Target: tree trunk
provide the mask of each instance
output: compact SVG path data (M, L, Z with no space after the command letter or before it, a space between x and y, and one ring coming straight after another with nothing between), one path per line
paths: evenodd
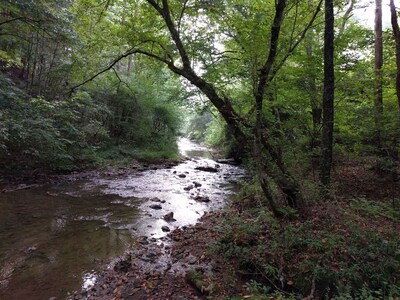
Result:
M275 14L270 33L270 42L265 44L267 57L263 66L258 70L257 85L254 90L255 109L258 119L252 127L251 121L240 115L236 112L229 98L218 92L215 86L197 74L193 68L193 63L181 37L178 22L178 28L167 0L145 0L164 21L166 28L175 47L175 52L179 57L179 67L176 63L178 59L167 54L166 56L158 55L145 49L137 48L132 49L119 56L107 67L79 85L72 87L72 91L114 67L121 59L134 54L141 54L164 63L172 72L185 78L202 92L216 108L227 124L230 131L235 138L242 152L246 152L250 154L257 153L257 158L263 161L259 171L261 185L267 199L274 199L273 195L269 185L272 179L286 196L289 205L296 207L299 199L302 199L299 185L295 178L289 173L282 161L282 157L277 149L267 146L272 144L268 138L269 128L263 122L263 103L265 92L270 88L270 84L276 74L280 70L284 63L297 47L313 24L320 10L323 0L319 1L315 11L307 25L285 54L278 56L282 59L276 63L281 23L285 17L286 0L275 0Z
M397 15L396 8L394 4L394 0L390 0L391 22L393 30L393 36L395 41L396 49L396 64L397 68L396 79L396 89L397 99L399 111L400 113L400 32L399 25L397 19Z
M382 0L375 0L375 25L374 29L375 49L375 61L374 65L375 75L374 96L375 116L375 140L376 145L379 149L382 147L381 134L381 126L383 107L382 84L382 77L383 55L382 30Z
M320 145L320 134L321 116L322 112L318 99L316 82L314 74L309 74L308 79L307 86L309 91L311 108L312 110L312 119L313 129L312 127L310 146L313 151L316 147ZM313 37L309 34L308 41L306 52L308 60L308 70L311 70L312 66L312 60L313 54L312 43Z
M321 170L320 175L321 183L326 191L330 188L332 160L333 144L334 112L334 9L333 0L325 0L325 20L324 43L324 81L323 104L323 117L322 140Z
M270 185L270 181L267 175L267 171L264 169L266 168L265 164L269 158L263 157L262 144L263 136L262 138L261 126L256 126L254 134L255 135L254 144L254 157L257 169L258 179L264 195L268 202L270 208L272 212L276 217L280 217L282 215L277 208L276 204L276 200L273 192Z

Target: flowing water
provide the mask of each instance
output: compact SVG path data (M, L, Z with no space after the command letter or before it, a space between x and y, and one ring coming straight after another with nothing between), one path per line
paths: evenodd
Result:
M133 247L137 238L143 236L158 238L167 235L161 228L167 225L171 230L181 226L193 224L206 212L221 208L228 195L232 193L236 182L244 175L244 171L236 166L219 164L212 160L212 155L209 149L190 142L186 139L180 139L179 144L180 153L189 158L175 167L134 172L117 175L107 174L95 176L91 179L46 186L0 194L0 299L49 299L53 296L63 300L71 292L89 287L96 279L97 272ZM163 215L173 211L176 221L170 224L163 220ZM200 167L208 167L212 172L196 169Z

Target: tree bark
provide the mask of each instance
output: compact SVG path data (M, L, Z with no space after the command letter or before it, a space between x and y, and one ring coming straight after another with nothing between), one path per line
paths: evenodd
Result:
M334 9L333 0L325 0L325 19L324 42L324 81L323 104L323 116L322 139L322 148L321 165L320 180L325 190L329 190L331 179L332 156L333 148L333 139L334 117Z
M375 15L374 38L375 39L374 46L375 50L374 65L375 78L374 91L375 121L375 142L378 149L382 148L381 127L383 108L382 81L383 52L382 33L382 0L375 0ZM381 152L379 149L377 152Z
M396 92L399 111L400 113L400 31L398 22L397 17L397 13L396 8L394 2L394 0L390 0L391 21L393 32L393 36L395 41L396 49L396 64L397 68L396 77Z
M311 135L310 147L313 151L316 147L320 145L320 131L322 112L318 99L318 95L316 83L316 79L314 74L308 74L307 79L307 85L310 97L310 103L312 111L311 110L312 118L312 123L313 125ZM310 34L307 40L306 52L308 59L307 67L310 72L313 67L312 61L313 55L313 49L312 44L313 38L311 34Z
M382 77L383 55L382 30L382 0L375 0L375 25L374 29L375 47L375 100L375 107L378 113L381 113L383 110L382 103L383 105L382 94Z

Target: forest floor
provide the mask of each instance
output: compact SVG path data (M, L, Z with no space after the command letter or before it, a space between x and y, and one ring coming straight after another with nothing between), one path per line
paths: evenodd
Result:
M87 291L76 293L71 299L203 299L290 299L290 292L295 291L310 299L323 292L315 283L315 278L308 275L307 270L295 267L319 255L315 247L304 246L300 252L296 250L292 253L286 251L279 262L277 258L281 254L272 250L270 254L263 257L264 261L272 257L270 266L277 266L287 272L276 281L272 275L267 279L263 271L251 273L256 263L250 269L246 264L253 264L249 257L241 257L239 253L227 258L227 254L216 251L217 244L227 240L228 232L224 229L228 220L241 217L236 231L226 244L242 251L244 256L252 256L252 251L257 249L253 245L271 244L270 240L277 240L277 236L282 235L282 228L302 227L313 228L312 232L305 232L303 238L308 239L310 234L326 256L327 251L332 254L326 266L332 274L340 274L339 265L345 269L347 265L353 266L355 258L348 254L348 249L353 249L351 244L360 237L361 249L365 239L364 232L377 233L384 237L400 233L400 216L399 207L400 183L389 174L378 174L371 167L367 160L361 161L341 161L334 170L332 198L327 201L320 201L308 204L305 212L299 216L284 220L275 236L272 227L263 224L255 224L255 218L245 205L258 200L248 198L234 203L224 210L204 215L196 225L176 229L165 238L139 240L136 249L116 264L113 269L106 270L100 275L96 284ZM325 241L334 238L327 233L337 232L344 237L333 246ZM348 224L361 230L356 240ZM243 224L254 224L254 229L242 229ZM266 291L257 281L269 286L270 295ZM390 276L398 276L399 271L388 270ZM259 296L264 291L266 296Z

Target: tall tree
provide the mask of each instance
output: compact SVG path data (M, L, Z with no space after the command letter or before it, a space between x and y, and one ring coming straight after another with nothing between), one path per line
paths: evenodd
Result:
M374 34L374 47L375 51L374 56L374 68L375 74L374 95L375 117L375 134L376 144L379 149L382 145L381 136L381 121L383 109L383 98L382 77L383 55L382 27L382 0L375 0L375 11Z
M317 0L312 12L300 2L287 4L286 0L270 1L246 1L238 3L234 1L203 1L147 0L142 2L136 1L125 2L129 11L135 9L139 11L134 19L126 21L124 25L129 24L137 30L120 30L131 34L127 39L130 46L127 51L118 57L102 71L90 78L90 80L110 69L121 60L131 55L144 55L165 64L171 71L187 80L206 96L223 118L241 148L248 153L256 154L257 161L262 163L258 167L260 182L266 197L273 204L270 185L273 181L286 198L289 205L294 206L302 199L299 183L291 173L282 158L281 149L274 143L271 132L271 123L265 119L267 109L264 99L271 89L271 84L279 71L303 39L317 17L323 1ZM232 81L238 81L252 92L243 99L237 99L226 87L232 86ZM223 42L226 47L224 52L217 48L218 42ZM200 72L194 66L200 66L204 72Z
M394 2L394 0L390 0L391 21L393 32L393 36L395 41L396 53L396 64L397 68L396 77L396 88L397 100L399 109L400 111L400 31L398 22L397 17L397 13L396 8Z
M333 0L325 0L325 19L324 42L324 81L323 104L323 118L322 141L321 171L320 176L321 182L325 190L330 187L332 162L333 142L334 114L334 88L335 84L334 80L334 7Z

